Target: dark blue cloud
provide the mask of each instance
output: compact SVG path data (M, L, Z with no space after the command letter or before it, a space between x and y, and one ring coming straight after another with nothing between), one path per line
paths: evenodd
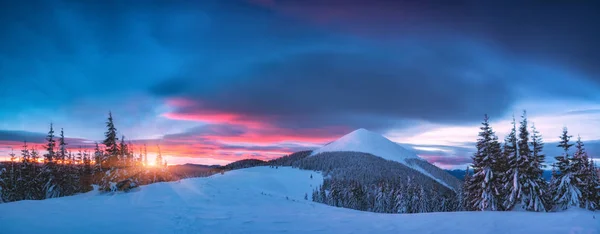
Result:
M244 0L170 1L113 1L36 0L32 1L0 1L0 120L0 129L21 130L44 132L50 122L65 128L72 138L101 139L107 111L114 112L119 130L135 139L182 136L238 134L248 130L232 126L228 129L203 129L194 123L166 119L160 116L166 112L191 113L203 110L237 114L252 120L266 120L277 129L298 130L342 126L351 128L364 127L382 132L389 128L413 126L423 121L446 124L469 124L478 122L485 112L496 118L504 116L518 102L530 99L544 100L599 101L600 80L599 33L594 22L598 21L598 4L590 2L577 4L498 1L492 3L468 0L451 3L444 1L425 3L410 1L303 1L285 0L266 5ZM165 99L177 97L192 101L195 105L174 110L164 105Z

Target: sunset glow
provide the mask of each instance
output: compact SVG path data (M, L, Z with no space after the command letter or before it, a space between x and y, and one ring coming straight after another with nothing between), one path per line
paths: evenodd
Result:
M25 3L9 12L5 24L11 33L1 33L0 58L4 69L0 69L2 101L0 107L0 160L8 160L11 151L19 155L24 141L44 155L45 141L50 122L56 126L56 134L64 128L68 150L73 154L80 148L92 152L96 141L103 147L106 117L109 111L113 112L119 137L124 135L138 153L145 144L149 154L155 155L159 144L168 163L225 163L248 158L268 160L298 151L314 149L356 129L363 128L379 133L414 150L432 162L445 163L445 167L464 167L463 162L471 156L483 115L487 114L501 139L507 134L513 113L518 117L524 108L548 144L556 142L563 125L587 143L591 154L600 156L600 133L594 130L600 123L600 88L595 61L597 39L593 29L552 4L542 7L547 14L534 15L515 13L515 17L504 19L505 13L515 11L499 4L481 5L482 11L458 13L418 3L387 3L315 4L298 1L234 0L230 1L195 1L181 5L169 2L164 5L141 7L126 4L99 9L72 2L40 6L48 13L31 14ZM589 10L574 6L568 11L586 15ZM576 24L583 28L563 27Z

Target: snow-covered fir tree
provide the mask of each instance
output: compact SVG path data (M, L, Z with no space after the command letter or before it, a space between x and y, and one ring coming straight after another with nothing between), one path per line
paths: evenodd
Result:
M45 198L45 193L43 188L45 180L42 175L42 167L39 162L40 156L39 152L34 145L32 146L30 152L31 162L27 164L29 166L24 168L27 172L29 178L28 189L29 199L36 200L40 200Z
M109 116L106 124L107 130L105 133L105 138L103 142L105 146L106 156L106 162L103 169L108 169L113 168L117 166L118 160L119 150L117 141L119 140L117 136L117 130L115 127L113 120L112 114L113 113L109 112Z
M471 185L471 178L469 170L469 169L468 165L465 171L464 182L460 192L461 195L459 200L460 202L460 210L466 211L470 211L474 209L471 203L474 199L473 194L471 194L469 189Z
M582 208L593 210L597 209L598 203L596 196L596 182L594 177L593 162L590 160L584 147L584 144L579 135L575 144L576 150L571 161L574 172L576 179L576 185L581 192L581 198L579 206Z
M59 141L59 152L58 156L60 161L61 159L61 163L65 164L64 163L68 155L67 148L66 149L67 143L65 142L64 131L61 127L61 131Z
M93 166L91 162L91 156L90 154L87 150L83 152L82 157L82 166L80 166L80 173L81 188L82 192L90 191L92 189L93 179L94 170Z
M519 143L517 137L516 121L513 115L512 123L511 121L512 127L511 131L506 137L503 149L503 154L507 161L505 166L498 166L496 167L503 184L504 193L501 195L504 199L503 204L503 209L512 210L516 203L520 202L521 190L521 183L518 182L520 173L519 172L521 168L518 166L520 160ZM498 160L496 164L501 164Z
M591 159L589 164L590 174L590 183L588 184L588 188L590 192L589 196L591 201L596 201L589 205L594 205L589 209L594 210L599 210L600 208L600 171L598 171L593 159Z
M533 154L530 148L530 143L526 113L524 110L519 130L519 157L518 166L520 169L521 174L518 181L521 183L521 208L534 211L545 211L544 190L544 184L540 184L540 179L536 174L537 168L535 168L536 164L535 162L536 158Z
M562 155L555 157L556 161L556 166L558 170L552 181L553 194L553 202L555 205L555 209L564 210L571 206L579 206L581 201L582 194L577 185L579 182L576 173L574 166L573 168L572 158L569 153L569 149L574 145L569 141L572 136L568 135L568 129L565 127L560 137L559 147L563 149Z
M494 171L494 160L499 157L502 153L500 144L496 135L489 123L489 119L486 114L480 130L479 137L476 144L477 150L473 158L473 163L474 174L471 178L469 193L473 194L473 201L470 201L474 209L483 211L488 210L496 211L501 209L502 198L499 196L503 186L498 176L499 173Z
M102 168L103 161L105 164L106 159L104 157L104 153L100 148L98 143L96 141L94 151L94 162L93 169L95 174L101 172L103 167ZM94 181L100 181L96 178L94 178Z
M1 186L0 201L3 202L8 202L18 200L17 187L17 169L18 171L17 163L17 159L16 155L12 149L10 153L9 152L10 159L5 168L0 169L0 188Z
M55 151L56 143L54 139L55 136L54 135L53 125L51 122L50 127L50 129L46 138L47 142L46 145L46 149L47 153L45 155L45 161L48 162L53 162L55 158Z
M525 203L525 209L532 211L546 211L552 209L552 200L547 181L543 177L543 171L545 160L545 156L543 153L543 147L544 145L542 137L533 123L532 126L532 138L530 144L531 149L530 170L531 179L533 179L530 196L532 198Z
M43 168L42 176L44 180L43 190L45 198L50 198L59 197L61 194L61 190L59 180L58 182L59 177L58 172L59 174L58 165L56 164L58 157L55 151L56 144L54 132L53 128L53 124L51 122L49 131L45 141L47 141L46 146L45 162Z
M119 149L118 144L117 130L114 124L112 114L113 113L109 112L109 116L106 124L107 130L105 133L105 138L103 142L105 146L106 155L105 157L107 162L103 162L103 170L104 174L101 179L100 184L100 190L105 191L112 191L116 190L116 183L121 179L120 172L120 166L121 164L119 155L121 153Z

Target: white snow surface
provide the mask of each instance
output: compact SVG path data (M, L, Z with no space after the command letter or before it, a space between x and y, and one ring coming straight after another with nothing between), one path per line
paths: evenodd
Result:
M314 150L310 155L313 156L325 152L335 152L346 151L367 153L389 160L399 162L433 179L439 183L451 189L455 189L453 187L447 184L440 179L433 176L420 167L406 160L407 159L413 159L424 160L412 151L406 149L397 143L394 142L381 135L362 128L360 128L318 149Z
M138 191L127 193L102 194L91 192L74 196L38 201L23 201L0 204L0 234L58 233L63 234L78 233L94 234L99 233L119 234L124 233L165 234L174 233L380 233L421 233L436 234L459 233L463 234L560 233L600 233L600 213L576 209L555 213L511 212L466 212L411 214L380 214L333 207L305 200L303 195L308 194L310 200L311 190L322 182L322 177L318 172L306 171L285 167L274 168L258 167L227 172L204 178L187 179L176 182L158 183L140 187Z
M415 153L406 149L394 142L393 142L381 135L361 128L343 136L340 138L320 148L313 151L311 155L314 155L325 152L347 151L367 153L389 160L396 161L407 165L406 159L420 159Z

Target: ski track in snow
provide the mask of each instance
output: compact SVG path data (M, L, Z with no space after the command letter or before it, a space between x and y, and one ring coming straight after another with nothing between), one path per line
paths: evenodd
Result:
M304 200L304 195L308 193L309 201L313 189L322 182L322 176L318 172L282 167L277 168L258 167L227 172L206 178L187 179L176 182L157 183L141 187L140 191L114 194L100 194L94 192L68 197L38 201L23 201L0 204L0 234L58 233L62 234L79 233L93 234L98 233L118 234L123 233L165 234L170 233L369 233L459 233L463 234L510 233L576 233L595 234L600 233L600 212L592 212L577 209L556 213L510 212L468 212L409 214L378 214L328 206Z

